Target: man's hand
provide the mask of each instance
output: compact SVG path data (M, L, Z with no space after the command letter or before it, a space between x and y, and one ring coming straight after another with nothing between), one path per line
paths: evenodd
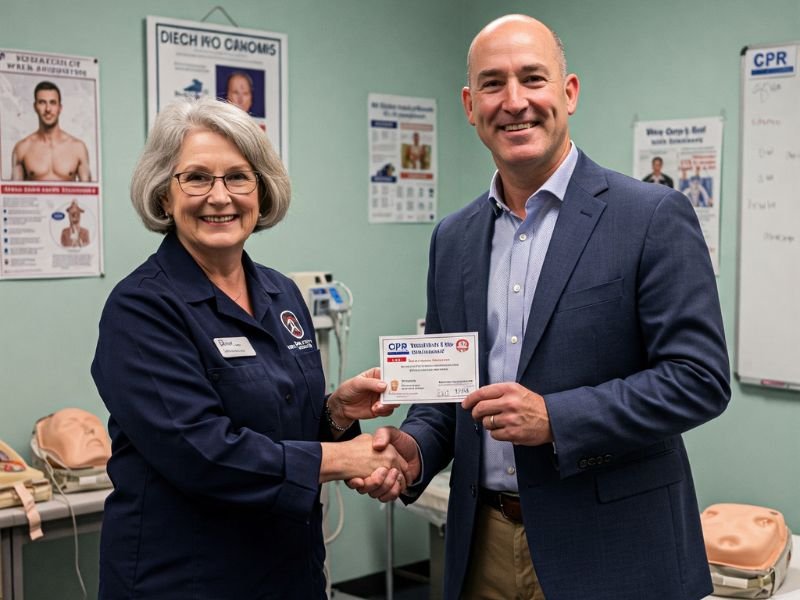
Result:
M347 486L363 494L367 494L385 503L394 500L404 491L406 486L413 484L420 476L421 464L418 447L415 440L408 434L393 427L382 427L375 432L373 438L373 450L381 452L391 445L407 461L407 467L403 474L393 473L394 469L379 468L366 478L353 478L346 482Z
M397 487L400 494L405 488L405 480L401 473L408 472L408 464L401 454L390 444L380 443L376 447L373 443L373 436L366 434L362 434L352 439L342 442L325 442L321 443L322 451L322 456L320 468L320 483L335 480L343 480L348 481L354 478L369 478L376 472L385 472L384 479L392 479L392 487Z
M337 424L344 426L357 419L368 419L376 417L384 417L390 415L397 406L380 403L380 396L386 388L386 383L380 379L381 375L380 369L375 367L347 380L332 393L328 400L328 405L333 417Z
M553 442L553 436L545 403L543 397L517 383L506 382L484 386L467 396L462 403L463 408L472 412L473 419L477 422L481 422L484 428L489 431L493 439L500 441L508 441L521 445L536 446Z

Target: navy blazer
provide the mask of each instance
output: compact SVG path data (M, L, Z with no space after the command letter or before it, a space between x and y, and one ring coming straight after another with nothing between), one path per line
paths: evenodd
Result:
M115 488L106 501L100 555L100 599L200 599L325 598L324 557L318 482L321 457L320 440L331 439L323 414L324 378L311 319L295 283L275 271L255 264L245 255L243 261L255 317L251 317L209 281L174 234L169 234L155 254L115 287L104 308L92 373L99 392L110 413L109 428L113 453L107 468ZM225 357L217 340L247 337L256 355ZM290 312L303 331L283 325ZM355 426L345 439L359 432Z
M549 443L538 447L514 446L525 529L535 568L547 600L691 600L712 593L691 473L681 434L722 413L730 397L729 366L715 278L705 242L689 199L677 191L639 181L600 167L581 153L565 196L535 292L516 378L522 385L544 396L558 454ZM437 225L431 241L426 332L479 331L481 383L487 383L487 287L495 212L485 194ZM454 457L446 534L445 597L459 598L470 554L480 472L481 429L458 404L414 405L401 428L418 440L425 466L421 488Z

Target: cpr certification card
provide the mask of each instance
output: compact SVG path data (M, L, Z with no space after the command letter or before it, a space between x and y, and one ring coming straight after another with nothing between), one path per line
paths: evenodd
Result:
M379 341L381 358L382 378L388 384L381 400L386 404L437 402L460 402L470 393L478 388L478 334L474 332L437 335L381 336Z

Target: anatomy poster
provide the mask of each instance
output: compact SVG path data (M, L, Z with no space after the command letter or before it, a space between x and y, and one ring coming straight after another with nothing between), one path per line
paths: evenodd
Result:
M95 58L0 48L0 209L2 213L2 236L0 240L0 279L18 279L98 276L102 273L102 218L99 107L99 64Z
M368 94L369 173L369 223L405 223L432 222L436 220L437 176L436 148L437 144L436 113L436 99L376 94Z

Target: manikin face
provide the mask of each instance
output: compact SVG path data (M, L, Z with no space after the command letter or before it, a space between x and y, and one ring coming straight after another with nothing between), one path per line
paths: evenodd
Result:
M249 112L252 105L252 90L249 81L244 77L240 75L233 75L228 81L227 100L240 108L246 112Z
M73 468L100 467L105 465L111 454L110 441L103 425L95 415L77 408L67 408L59 411L37 422L37 441L40 447L55 458L56 466Z
M568 118L577 108L579 82L575 75L563 76L558 48L550 30L536 20L510 16L489 25L476 37L471 48L469 64L469 86L462 89L462 101L469 122L475 126L479 137L489 149L500 172L533 172L539 180L552 174L569 150Z
M709 560L735 566L740 565L748 565L753 569L764 568L773 562L782 549L770 541L779 540L785 531L785 522L779 513L764 507L735 504L722 504L709 507L701 515L702 529Z
M210 192L199 196L188 195L180 187L177 181L173 176L163 206L166 213L173 215L178 239L200 265L214 264L227 253L241 254L245 242L254 229L259 217L259 185L249 194L236 194L228 191L221 178L216 180ZM232 141L217 133L202 129L197 129L189 132L185 137L174 172L200 171L221 177L234 172L253 171L252 167Z
M41 90L35 94L34 108L39 118L40 126L47 127L52 127L58 124L59 116L62 108L58 92L55 90Z

